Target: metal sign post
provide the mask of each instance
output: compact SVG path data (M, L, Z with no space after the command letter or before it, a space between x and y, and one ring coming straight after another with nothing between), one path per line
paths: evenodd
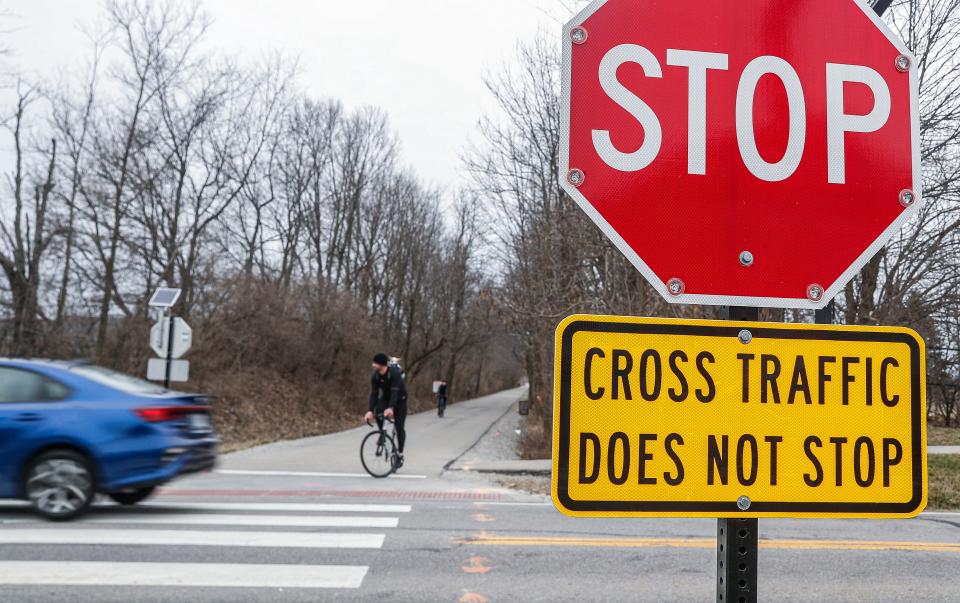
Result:
M147 379L164 382L164 388L169 388L171 381L187 381L189 377L189 361L179 360L192 347L192 330L184 320L170 315L170 310L177 302L182 292L178 289L163 288L156 290L148 305L157 312L157 322L150 331L150 346L158 358L149 359Z
M758 557L758 518L724 519L718 519L717 576L717 602L757 603L758 575L757 571Z
M169 388L170 384L173 355L173 345L174 337L175 321L172 317L168 322L169 322L166 356L166 362L164 384L164 388Z
M720 517L717 528L717 602L756 603L758 599L758 558L759 520L755 518L732 519ZM759 308L751 307L724 307L723 312L725 320L744 321L759 321ZM815 324L833 324L835 304L832 300L825 308L816 310L815 315ZM743 500L742 505L749 506L749 500Z
M717 603L735 602L740 603L756 603L758 599L758 518L719 518L717 524ZM722 309L723 318L732 321L759 321L759 307L733 307L727 306ZM744 496L738 502L738 507L749 509L750 500Z

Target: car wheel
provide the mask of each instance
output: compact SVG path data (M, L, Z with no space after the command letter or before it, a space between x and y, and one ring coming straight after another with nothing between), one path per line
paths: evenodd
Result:
M92 502L95 495L93 473L89 462L84 456L69 450L55 450L43 454L32 461L27 469L25 483L25 492L35 511L44 518L57 521L69 520L78 517L86 511Z
M126 489L114 492L108 493L109 498L121 505L135 505L143 501L153 494L156 488L152 486L151 487Z

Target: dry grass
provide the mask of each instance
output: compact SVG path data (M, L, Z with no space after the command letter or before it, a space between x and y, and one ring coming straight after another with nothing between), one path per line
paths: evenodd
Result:
M218 432L224 441L224 448L233 450L272 441L293 439L333 432L358 423L364 406L361 401L347 401L345 395L331 392L324 397L301 384L273 370L246 370L240 373L224 372L206 380L201 391L214 393L214 415Z
M510 489L524 491L533 494L546 495L550 495L551 485L551 481L550 477L521 476L501 477L496 479L496 483L502 486Z
M960 446L960 427L944 427L928 425L928 445L955 446Z
M304 438L333 433L360 425L368 402L348 393L338 393L328 389L308 388L272 371L254 370L238 374L224 373L206 381L200 390L214 393L214 420L218 433L223 440L222 452L230 452L278 441ZM432 407L433 401L422 396L408 402L411 414ZM359 388L366 386L363 380Z
M928 508L932 510L960 510L960 455L930 455L928 459L929 477L929 485Z
M541 399L536 399L531 402L524 437L519 444L519 454L521 459L527 460L550 459L552 452L552 406Z

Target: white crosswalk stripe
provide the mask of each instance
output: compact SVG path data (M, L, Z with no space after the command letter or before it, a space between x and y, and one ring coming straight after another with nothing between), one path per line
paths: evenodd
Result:
M77 521L74 525L93 524L135 524L152 525L156 524L179 525L199 525L281 527L325 527L348 528L393 528L398 526L398 518L385 517L337 516L321 516L299 515L295 516L275 515L230 515L213 513L193 514L169 514L148 513L140 515L127 514L114 516L92 516ZM14 525L37 523L35 519L17 519L4 523Z
M126 547L145 547L148 556L173 547L217 547L248 551L297 548L339 550L337 558L354 549L351 560L355 562L360 551L382 549L387 535L378 531L399 527L399 515L411 512L410 505L386 505L319 503L282 503L192 502L167 500L149 502L134 508L101 504L80 520L63 524L51 524L27 514L15 506L0 510L0 594L5 586L109 586L250 588L359 589L367 575L369 566L349 563L306 565L247 563L169 563L169 555L161 562L146 562L140 552L136 562L130 562ZM76 553L75 560L59 561L39 559L9 560L4 549L27 546L50 547L64 546ZM85 547L99 547L101 558L106 549L116 561L83 562ZM250 561L263 561L263 553Z
M71 545L76 544L99 545L205 546L258 547L283 548L343 548L380 549L386 536L379 534L334 533L185 531L181 530L136 530L24 529L8 530L0 531L0 544L22 544Z
M307 512L330 513L342 512L353 513L409 513L412 507L408 505L339 504L285 503L193 503L160 502L150 502L140 505L140 508L157 509L179 509L243 512Z
M27 585L150 586L165 587L175 586L247 588L359 588L369 568L363 566L227 564L145 563L115 562L14 562L0 562L0 575L6 584Z

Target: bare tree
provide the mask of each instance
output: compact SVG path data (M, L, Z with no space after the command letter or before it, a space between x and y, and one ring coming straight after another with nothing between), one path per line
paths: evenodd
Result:
M36 347L39 337L39 295L42 278L41 263L54 236L48 226L51 194L53 190L57 148L56 140L51 140L47 154L47 167L42 175L31 176L27 158L29 154L24 138L27 126L27 112L38 97L37 88L20 82L17 87L16 110L6 125L13 139L15 168L7 180L13 202L13 215L0 221L0 266L5 274L12 300L13 319L12 332L12 346L15 354L29 353Z
M105 352L110 312L115 303L127 316L131 314L119 287L117 271L125 222L130 210L133 162L153 144L152 106L162 91L181 70L189 67L193 48L206 29L207 21L196 4L186 5L170 1L158 2L112 0L106 4L108 20L115 37L115 49L123 57L111 72L112 85L120 91L109 107L101 107L93 137L96 180L83 193L92 228L89 232L94 255L100 266L101 295L99 305L96 353L101 358Z
M57 138L62 141L64 152L61 178L67 182L60 192L59 201L66 206L66 215L62 216L63 248L61 259L59 288L52 334L54 338L62 337L68 297L72 284L71 280L74 269L74 254L77 241L77 215L78 201L83 184L84 174L89 158L89 137L96 96L100 62L103 50L102 40L93 38L92 43L92 59L81 97L75 102L66 83L62 85L61 92L53 99L51 115L52 128Z
M122 370L140 371L146 359L147 298L159 282L183 288L181 312L189 314L203 352L195 364L196 386L227 399L221 414L227 433L249 433L250 425L268 425L276 437L301 435L334 427L353 412L348 402L365 386L361 373L372 349L383 349L403 357L415 399L430 399L425 373L459 380L472 393L516 383L516 371L509 367L513 343L497 334L503 329L491 299L490 265L480 260L483 197L464 193L452 217L443 212L443 195L402 165L398 140L384 111L370 106L348 111L337 99L315 99L296 89L296 62L277 55L254 65L226 60L201 44L208 24L197 2L112 0L105 4L106 39L92 38L90 67L40 89L24 86L6 124L17 153L9 178L9 194L0 194L0 353L96 356L99 361ZM271 403L244 410L247 397L259 387ZM335 417L324 424L288 421L292 415ZM277 409L277 416L265 420L263 408Z
M960 0L903 0L896 3L888 13L890 21L916 56L920 82L921 154L923 165L924 206L917 217L895 237L887 247L871 260L859 276L846 287L843 302L846 323L919 325L927 315L942 321L960 310L960 260L960 198L957 185L960 179L960 65L955 50L960 31Z

